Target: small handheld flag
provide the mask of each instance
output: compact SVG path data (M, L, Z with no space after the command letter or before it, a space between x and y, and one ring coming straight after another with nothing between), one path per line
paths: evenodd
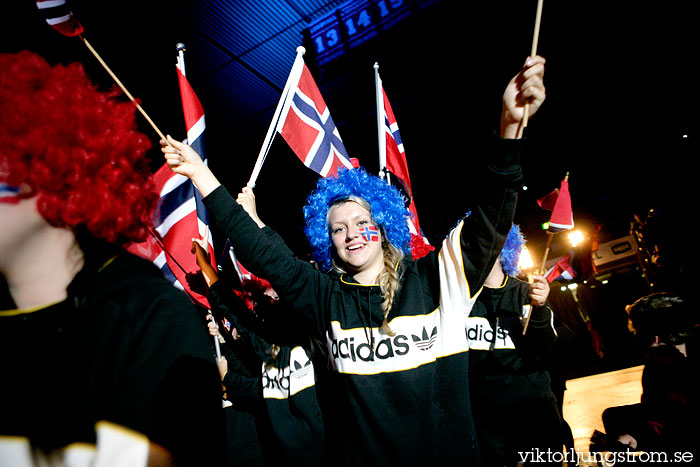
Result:
M568 172L561 183L560 187L544 197L537 200L538 204L544 209L552 211L549 223L548 233L556 233L574 228L573 214L568 183Z
M0 203L13 204L18 203L20 199L19 192L19 187L9 185L5 183L0 183Z
M159 129L141 106L117 77L111 69L83 35L83 28L68 8L66 0L47 0L35 2L38 9L43 12L47 23L63 35L71 37L77 36L82 40L85 45L125 94L134 104L138 110L156 132L161 139L166 140L165 136Z
M564 280L571 281L576 275L576 271L573 267L573 260L575 252L572 250L562 257L546 272L545 276L546 280L550 283L556 280Z
M66 36L71 37L78 36L84 32L83 28L79 21L74 17L65 0L47 0L45 1L37 1L36 5L47 23L60 33Z

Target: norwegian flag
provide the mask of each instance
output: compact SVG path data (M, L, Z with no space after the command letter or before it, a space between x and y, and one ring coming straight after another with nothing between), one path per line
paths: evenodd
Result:
M48 24L60 33L69 37L73 37L81 34L85 31L79 21L75 18L65 0L45 0L45 1L35 1L37 7Z
M557 261L545 274L546 280L550 283L557 280L571 281L576 275L576 271L573 266L575 252L571 250Z
M379 236L377 228L373 226L368 226L361 230L361 234L366 241L379 241Z
M19 191L19 187L14 186L4 183L0 183L0 203L13 204L17 204L20 199Z
M538 204L544 209L552 211L550 218L548 231L551 233L556 233L574 228L573 214L568 184L568 173L561 183L560 188L555 190L546 196L537 200Z
M375 64L375 76L377 96L380 163L380 171L387 176L393 175L401 186L409 201L408 209L410 213L410 219L408 223L412 239L411 245L413 258L417 259L434 249L424 235L421 229L413 196L405 151L400 134L398 124L378 73L378 65Z
M209 309L209 304L203 290L195 290L191 285L192 279L198 276L199 268L191 248L193 238L205 238L209 243L209 252L213 251L207 211L202 202L201 195L188 178L174 173L165 163L154 175L154 181L160 196L158 208L154 218L155 236L142 244L132 245L128 250L153 262L176 287L184 291L198 304ZM177 73L179 82L188 142L207 163L203 143L205 126L204 112L201 104L185 77L183 62L181 56L178 60ZM212 266L216 269L216 265L213 255L209 255Z
M289 91L276 128L304 165L313 170L323 177L335 175L340 167L353 168L352 164L334 122L319 90L310 72L299 55L290 75ZM300 72L294 73L296 68L300 68Z

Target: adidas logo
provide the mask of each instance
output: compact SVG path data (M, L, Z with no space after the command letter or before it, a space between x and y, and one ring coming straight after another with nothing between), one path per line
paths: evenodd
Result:
M270 370L264 369L262 376L262 385L264 389L272 389L279 390L288 391L290 387L289 380L289 376L284 374L284 372L274 368Z
M406 335L397 335L392 338L388 337L377 342L375 348L363 341L357 346L353 337L345 338L340 340L334 339L331 343L330 351L334 359L351 359L353 362L359 360L366 362L373 361L376 359L383 360L397 356L406 355L409 351L409 347Z
M313 371L313 368L311 360L307 358L307 361L303 365L298 361L295 360L291 366L290 364L290 378L294 378L297 379L302 378L308 374L309 372Z
M418 348L423 351L428 350L433 346L437 338L438 332L437 327L434 327L430 335L429 336L427 330L424 326L423 329L422 336L418 336L411 334L412 339Z

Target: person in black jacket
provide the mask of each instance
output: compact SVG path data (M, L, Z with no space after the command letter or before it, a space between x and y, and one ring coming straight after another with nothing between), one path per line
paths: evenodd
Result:
M530 114L537 110L545 97L543 81L544 59L532 56L504 92L500 137L493 141L492 154L484 155L486 184L469 216L458 223L439 249L413 262L407 255L410 242L405 204L398 190L361 169L341 170L336 177L320 179L305 208L306 233L319 269L286 253L287 248L266 236L240 205L254 194L246 187L235 201L191 148L170 138L161 148L172 170L191 178L203 196L207 208L233 245L242 263L254 274L266 278L306 325L312 335L326 342L331 373L318 392L324 414L326 441L325 462L341 465L413 465L451 463L478 465L479 459L468 391L468 344L464 330L464 313L472 306L503 245L510 226L522 177L518 161L521 143L517 137L526 101L530 101Z
M642 395L640 403L608 408L602 414L609 449L626 449L666 455L669 463L690 457L697 462L699 430L696 423L700 414L698 403L698 338L700 334L700 321L695 310L686 299L676 294L660 292L642 297L626 307L629 318L629 325L639 349L646 360L642 375Z
M541 362L552 348L556 339L552 310L547 301L550 286L543 276L533 276L533 283L528 283L518 279L519 271L518 262L525 240L518 226L514 225L509 232L505 246L486 280L484 289L469 313L466 326L470 349L469 356L469 371L470 389L481 457L483 466L514 466L529 458L529 453L550 452L561 453L563 444L562 426L555 396L552 392L548 373ZM524 319L530 319L525 334Z
M146 152L151 142L137 130L133 105L97 89L79 64L51 66L37 54L26 52L0 55L0 196L0 375L0 458L4 466L67 465L81 459L81 465L218 465L225 455L221 386L204 320L185 295L168 283L154 264L125 252L123 244L144 239L158 195L153 192Z
M210 333L221 341L221 357L217 362L228 400L232 405L226 408L229 437L230 465L256 465L264 459L267 465L298 467L320 465L323 440L323 422L316 395L312 345L310 340L279 299L268 282L254 276L237 286L243 293L241 297L233 293L233 281L224 279L213 269L206 255L207 242L192 240L198 262L209 288L208 294L213 312L209 325ZM274 231L264 227L264 232L274 238ZM249 422L251 414L256 423L251 427ZM256 212L251 210L251 217L256 218Z

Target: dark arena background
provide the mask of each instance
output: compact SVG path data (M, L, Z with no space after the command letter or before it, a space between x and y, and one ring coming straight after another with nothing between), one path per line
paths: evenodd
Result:
M395 0L139 1L103 2L74 0L70 7L85 29L84 35L164 133L183 140L185 132L175 68L177 43L184 43L187 75L206 112L206 151L211 168L233 194L247 183L299 45L306 46L305 58L350 154L374 174L378 169L373 63L379 63L381 76L402 133L420 224L433 245L439 244L447 230L466 212L481 183L471 169L483 154L483 141L491 136L498 123L502 90L530 53L537 1L507 0L472 2L449 0ZM562 350L553 364L572 377L632 366L640 361L626 326L624 305L649 292L665 290L688 294L690 252L694 250L694 166L698 151L698 119L695 74L690 72L696 57L689 2L671 1L662 5L627 1L597 3L552 1L544 4L537 52L546 58L547 101L526 129L527 145L522 160L527 190L522 191L516 216L537 265L548 236L541 226L550 216L535 201L555 189L568 172L576 229L584 233L584 243L575 251L585 261L572 281L554 281L550 298L559 318ZM301 208L318 175L304 167L280 137L275 139L255 187L260 217L283 235L298 256L307 256ZM61 36L44 22L32 1L4 4L1 51L34 50L53 63L82 62L94 80L109 88L114 82L79 39ZM549 255L550 264L570 250L566 233L555 235ZM156 132L142 119L143 131L153 139L152 159L154 170L162 164ZM226 240L214 229L215 248L220 255ZM589 254L595 269L584 267Z

